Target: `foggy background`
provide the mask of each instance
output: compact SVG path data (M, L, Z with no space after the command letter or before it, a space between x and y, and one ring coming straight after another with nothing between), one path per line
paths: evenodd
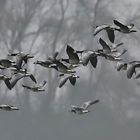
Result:
M126 48L128 51L123 57L125 61L138 60L140 59L140 32L140 0L0 0L0 58L7 58L7 54L9 53L22 51L34 55L34 59L30 59L27 67L29 71L33 73L39 83L47 79L47 86L45 92L38 93L34 93L22 88L22 83L32 85L34 84L27 78L20 80L12 90L8 90L3 81L0 82L0 104L8 104L17 106L21 110L10 112L0 111L0 140L73 140L127 140L140 140L140 86L136 83L140 82L139 80L128 80L125 72L118 72L115 68L115 63L103 59L99 59L96 70L90 64L86 67L81 67L76 69L77 73L80 77L74 87L68 81L62 88L58 88L59 81L60 79L55 77L58 73L54 70L51 70L32 63L38 60L46 60L48 56L52 56L55 51L60 51L60 57L67 57L65 54L66 45L69 44L76 50L101 48L98 42L99 36L106 40L105 41L109 42L106 34L104 31L100 33L95 37L93 35L94 28L96 25L107 24L113 24L113 19L116 19L125 24L134 23L138 32L130 34L115 33L116 36L115 43L124 42L123 48ZM101 102L90 108L91 112L85 115L78 115L68 112L70 105L81 105L84 101L99 99Z

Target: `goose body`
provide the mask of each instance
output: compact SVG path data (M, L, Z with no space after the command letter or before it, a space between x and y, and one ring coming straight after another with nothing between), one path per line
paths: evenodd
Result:
M136 68L140 67L140 61L132 61L130 62L126 62L128 63L122 62L118 62L116 67L117 69L117 71L124 70L126 70L128 80L129 78L130 80L135 72L136 76L135 77L136 79L139 78L140 74L139 76L139 72L137 75L136 70Z

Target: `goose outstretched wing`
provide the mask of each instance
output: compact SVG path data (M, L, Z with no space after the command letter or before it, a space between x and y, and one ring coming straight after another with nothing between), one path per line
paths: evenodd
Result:
M76 81L76 77L71 76L70 78L69 76L69 80L72 85L75 85Z
M60 88L64 85L71 76L68 76L64 78L60 81L59 88Z
M120 27L120 28L125 30L129 30L129 28L125 25L116 20L113 20L113 21L115 25Z
M67 47L66 51L68 55L69 59L69 62L72 64L78 64L79 62L79 56L78 55L71 46L67 45Z
M82 108L85 109L86 109L90 106L99 102L98 98L97 100L84 102L82 105Z
M115 39L114 29L109 29L107 30L106 31L109 39L113 44Z
M111 51L110 47L109 47L105 41L101 38L100 37L99 42L103 48L104 51L108 53L112 52Z
M109 25L103 24L105 25L96 26L96 27L93 34L95 36L101 31L109 27Z
M90 60L91 65L95 68L96 68L98 60L97 57L97 55L91 55Z

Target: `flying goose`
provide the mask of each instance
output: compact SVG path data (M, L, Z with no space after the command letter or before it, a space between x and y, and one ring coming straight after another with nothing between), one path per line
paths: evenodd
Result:
M28 72L26 68L24 69L19 69L19 70L15 68L11 68L10 70L12 71L14 75L19 73L27 75L30 75L30 77L32 80L33 81L36 83L36 80L34 76L33 75L33 74L29 73L31 72Z
M115 62L120 61L124 60L123 59L119 57L121 56L128 50L125 49L121 52L116 52L116 51L109 54L104 53L103 51L98 50L96 51L100 53L97 55L103 57L107 60L112 61L117 61Z
M118 63L117 61L116 67L117 71L126 70L127 70L127 63L120 61Z
M6 85L8 88L9 89L11 90L19 80L25 77L30 77L32 81L34 81L36 84L36 79L35 78L32 74L28 73L24 74L18 73L14 75L13 75L11 79L5 79L4 81Z
M119 57L124 54L127 50L125 49L124 48L122 52L120 52L116 49L124 43L114 44L110 45L110 46L101 38L100 37L99 42L103 48L104 49L99 49L96 51L101 52L102 52L106 54L110 54L116 57Z
M94 31L94 36L96 36L100 31L105 30L106 30L109 40L113 43L114 43L115 38L115 34L114 33L115 27L111 25L109 25L103 24L105 25L96 26L95 30Z
M32 87L28 86L22 84L23 87L30 90L34 92L38 92L45 91L44 85L45 87L46 83L48 82L44 80L42 84L41 85L37 85L33 86Z
M51 68L50 67L51 64L52 66L53 62L47 60L45 61L37 61L33 63L36 64L37 64L47 68Z
M132 61L128 63L127 64L127 78L130 79L131 79L134 73L136 74L136 68L140 67L140 61Z
M76 81L77 78L81 78L79 76L72 74L73 75L69 75L64 78L60 81L59 88L61 88L67 81L68 79L72 85L75 85Z
M20 109L14 106L5 104L1 104L0 107L0 109L6 111L11 111L18 110Z
M19 71L23 66L25 63L26 65L28 60L29 59L35 57L29 54L26 54L22 52L19 52L17 53L8 54L8 56L16 56L16 67ZM23 61L24 63L23 65Z
M68 74L72 73L76 73L76 71L71 70L76 67L74 67L70 66L69 68L68 66L63 64L63 63L58 60L54 60L56 61L53 63L56 63L49 66L50 68L54 68L58 71L62 73Z
M77 106L73 106L72 104L70 111L71 112L72 112L76 114L85 114L91 111L88 110L88 109L90 106L99 102L98 98L97 100L84 102L81 106L82 107Z
M100 56L100 52L89 50L83 50L81 51L77 51L77 53L81 53L82 55L81 60L80 60L83 65L83 66L87 66L88 62L90 61L91 64L95 69L97 65L97 60L98 62L97 57L99 54Z
M120 28L118 29L119 28L114 29L120 32L125 33L138 32L135 30L133 30L134 24L126 25L123 24L116 20L113 20L114 24Z
M32 64L37 64L47 68L55 68L50 66L53 64L56 64L54 63L60 60L57 60L57 57L59 53L57 52L56 51L52 57L47 57L49 58L45 61L38 61L38 60Z
M139 72L137 75L136 70L137 69L135 68L140 67L140 61L133 61L129 62L117 62L116 69L117 67L117 71L126 70L128 80L129 79L131 79L134 73L136 74L135 79L139 78L140 74L139 76Z

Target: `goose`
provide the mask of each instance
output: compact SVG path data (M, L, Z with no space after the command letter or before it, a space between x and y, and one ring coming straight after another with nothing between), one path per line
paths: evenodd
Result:
M56 70L55 64L56 66L57 61L61 61L59 60L57 60L57 55L58 57L59 52L55 52L52 57L49 56L46 61L38 61L38 59L35 63L34 61L34 64L38 64L44 67L48 68L55 68ZM52 64L52 67L51 66Z
M82 56L81 60L80 60L83 65L83 66L87 66L87 65L89 62L90 60L90 62L94 69L95 68L96 68L98 60L97 61L97 56L100 55L100 52L95 51L91 50L83 50L81 51L77 51L77 53L81 53L82 55Z
M100 37L99 42L103 48L102 50L97 50L103 52L107 54L110 53L118 51L117 50L113 48L112 48L101 38Z
M123 24L116 20L113 20L114 24L120 28L118 29L119 28L114 29L120 32L125 33L138 32L135 30L133 30L134 24L126 25Z
M50 68L50 65L54 64L52 62L47 60L48 61L37 61L32 64L37 64L47 68Z
M127 74L127 78L130 79L131 79L134 73L136 74L136 77L135 75L135 79L139 78L139 73L137 74L136 73L136 69L138 67L140 67L140 61L132 61L130 62L118 62L116 66L117 70L117 71L126 70Z
M69 58L68 59L64 59L62 58L61 60L73 65L75 64L79 64L80 60L78 55L74 49L69 45L67 45L66 51Z
M72 74L73 75L69 75L64 78L60 81L59 88L61 88L67 81L68 79L72 85L75 85L76 81L77 78L81 78L79 76Z
M70 110L69 111L74 113L77 114L85 114L90 112L88 109L90 106L99 102L98 98L97 100L84 102L80 107L78 106L74 106L72 105Z
M27 86L22 84L23 87L30 90L34 92L38 92L45 91L44 86L46 85L47 81L44 80L42 84L37 86L38 85L32 86L33 87Z
M88 64L89 60L90 62L94 69L95 67L96 69L97 63L98 62L97 55L94 53L90 53L92 54L87 54L89 55L85 54L88 56L83 57L83 61L82 61L84 66L86 66Z
M101 37L99 40L99 42L103 48L104 49L100 49L96 51L101 52L108 54L115 54L116 56L116 57L123 54L128 50L124 49L122 53L118 52L117 48L122 45L123 45L123 43L115 44L114 43L109 46Z
M71 73L76 73L76 71L71 70L76 67L78 66L71 67L73 66L71 66L69 67L65 65L61 62L59 60L55 60L54 64L55 62L55 64L48 66L51 68L53 68L62 73L68 74Z
M116 61L122 61L123 59L119 57L122 56L127 50L124 49L122 52L112 52L111 54L107 54L102 51L98 50L100 51L97 50L98 53L99 51L99 54L98 55L105 58L106 60L118 62Z
M30 77L36 84L36 80L34 76L33 75L33 74L29 73L31 72L28 72L26 68L24 69L19 69L19 70L15 68L10 68L10 69L13 73L14 75L19 73L23 74L30 75Z
M136 68L140 67L140 61L132 61L128 63L127 64L127 78L130 79L131 79L134 73L136 74Z
M127 63L120 61L121 62L117 62L116 67L117 71L126 70L127 70Z
M16 65L14 61L6 59L1 59L0 61L0 65L2 69L3 69L11 67L15 67Z
M6 111L11 111L18 110L20 109L14 106L5 104L1 104L0 107L0 109Z
M18 74L14 74L11 79L5 79L4 81L6 85L8 88L9 89L11 90L16 84L19 80L25 77L30 77L32 81L36 83L37 82L34 76L30 73L23 74L21 73L16 73Z
M38 60L32 64L37 64L47 68L55 68L53 66L51 67L52 64L56 64L54 63L60 60L57 60L57 55L58 57L59 52L55 52L53 56L51 58L50 55L46 61L38 61Z
M102 24L104 25L96 26L96 27L94 31L94 36L95 36L100 32L103 30L106 30L108 37L110 41L110 42L114 43L115 38L115 34L114 33L115 27L111 25Z
M26 63L27 64L28 59L35 57L29 54L26 54L22 52L19 52L17 53L8 54L8 56L16 56L16 67L19 71L23 66L23 61L25 66Z

